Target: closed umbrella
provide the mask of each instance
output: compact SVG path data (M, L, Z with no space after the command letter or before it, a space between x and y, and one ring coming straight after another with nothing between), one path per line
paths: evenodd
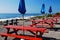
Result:
M42 4L42 6L41 13L44 14L45 14L45 4Z
M52 7L50 5L49 10L50 15L52 12Z
M45 10L45 4L42 4L41 13L42 15L43 13L43 18L44 20Z
M41 20L44 20L45 12L45 4L42 4L41 13L42 15L43 13L43 19ZM42 28L43 26L43 21L42 23Z
M24 15L26 11L25 4L25 0L20 0L18 11L22 14Z
M23 28L24 26L24 15L26 11L25 4L25 0L20 0L18 11L22 14L23 22ZM23 29L23 33L24 35L24 31Z

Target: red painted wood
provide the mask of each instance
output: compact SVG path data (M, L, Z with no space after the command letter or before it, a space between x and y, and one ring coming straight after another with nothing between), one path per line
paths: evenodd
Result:
M25 30L27 31L30 30L34 32L38 31L43 33L46 32L47 29L45 28L39 28L28 26L23 26L25 27L21 26L20 26L8 25L9 26L4 26L4 28L10 28L14 29Z
M1 33L0 31L0 35L8 36L16 38L20 38L28 40L42 40L42 38L38 38L29 36L25 36L13 34Z
M35 22L37 23L36 26L38 24L42 22L42 25L40 26L47 26L49 25L45 25L44 22L45 22L49 23L51 28L53 28L54 24L52 23L55 22L57 23L57 19L55 18L51 18L42 20L40 19L36 20L32 20L32 23ZM38 23L38 22L39 22L39 23Z

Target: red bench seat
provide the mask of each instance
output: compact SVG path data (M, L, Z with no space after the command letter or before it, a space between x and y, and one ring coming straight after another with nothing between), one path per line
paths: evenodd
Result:
M7 36L13 37L16 38L20 38L28 40L42 40L42 38L31 37L29 36L25 36L13 34L1 33L0 31L0 35Z

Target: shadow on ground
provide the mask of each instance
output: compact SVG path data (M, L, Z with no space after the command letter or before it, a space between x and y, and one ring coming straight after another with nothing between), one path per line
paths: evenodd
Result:
M53 38L49 37L43 37L43 40L60 40L60 39Z
M43 40L60 40L60 39L53 38L47 37L43 37ZM12 40L21 40L16 38L14 39Z

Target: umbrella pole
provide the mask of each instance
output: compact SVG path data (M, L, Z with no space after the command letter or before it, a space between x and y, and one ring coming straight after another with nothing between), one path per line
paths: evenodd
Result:
M44 21L44 16L45 16L43 13L43 19Z
M42 20L45 20L46 17L44 13L43 16ZM43 26L43 21L42 23L42 28Z
M42 20L44 20L44 13L43 16ZM43 21L42 23L42 28L43 26Z
M23 36L24 34L24 13L22 16L23 24L22 22L23 28Z

